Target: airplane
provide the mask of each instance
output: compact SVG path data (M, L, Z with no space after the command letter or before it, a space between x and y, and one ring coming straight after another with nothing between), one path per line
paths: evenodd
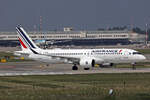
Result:
M142 61L146 59L144 55L143 55L137 51L132 49L93 49L62 49L58 48L50 49L42 49L37 46L32 40L26 32L21 26L17 26L16 29L19 36L19 38L18 36L21 46L22 50L20 51L15 51L14 54L20 56L24 56L31 59L43 62L50 64L64 63L68 64L68 63L73 65L72 68L72 70L78 70L78 66L80 66L84 68L84 70L88 70L93 67L97 64L102 65L109 64L111 67L113 64L122 63L133 63Z
M33 41L35 42L35 44L39 45L47 43L45 42L47 41L43 39L41 40L37 40Z

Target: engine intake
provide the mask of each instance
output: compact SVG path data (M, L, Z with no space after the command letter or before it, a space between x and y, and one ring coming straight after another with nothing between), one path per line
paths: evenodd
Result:
M95 60L93 59L81 59L80 61L80 65L84 67L84 68L88 68L96 66L95 65Z

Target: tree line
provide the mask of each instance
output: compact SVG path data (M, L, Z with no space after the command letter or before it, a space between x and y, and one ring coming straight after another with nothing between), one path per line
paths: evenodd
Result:
M107 28L98 28L98 31L104 31L109 30L107 31L120 30L131 30L131 31L136 33L143 34L145 35L146 33L146 29L142 29L138 27L133 27L135 28L130 29L126 26L120 26L118 27L112 27L105 29ZM148 36L149 41L150 39L150 28L148 28L147 30Z

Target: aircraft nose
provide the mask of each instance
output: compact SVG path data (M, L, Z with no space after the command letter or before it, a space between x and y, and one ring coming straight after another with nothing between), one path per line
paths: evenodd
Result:
M140 60L145 60L147 58L143 55L142 54L140 58L142 59Z

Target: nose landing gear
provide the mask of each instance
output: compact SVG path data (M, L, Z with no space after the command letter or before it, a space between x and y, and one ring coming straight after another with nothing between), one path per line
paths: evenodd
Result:
M136 62L132 62L134 63L131 63L133 71L134 70L136 69L135 63L136 65Z
M72 70L78 70L78 68L76 64L75 63L72 67Z

